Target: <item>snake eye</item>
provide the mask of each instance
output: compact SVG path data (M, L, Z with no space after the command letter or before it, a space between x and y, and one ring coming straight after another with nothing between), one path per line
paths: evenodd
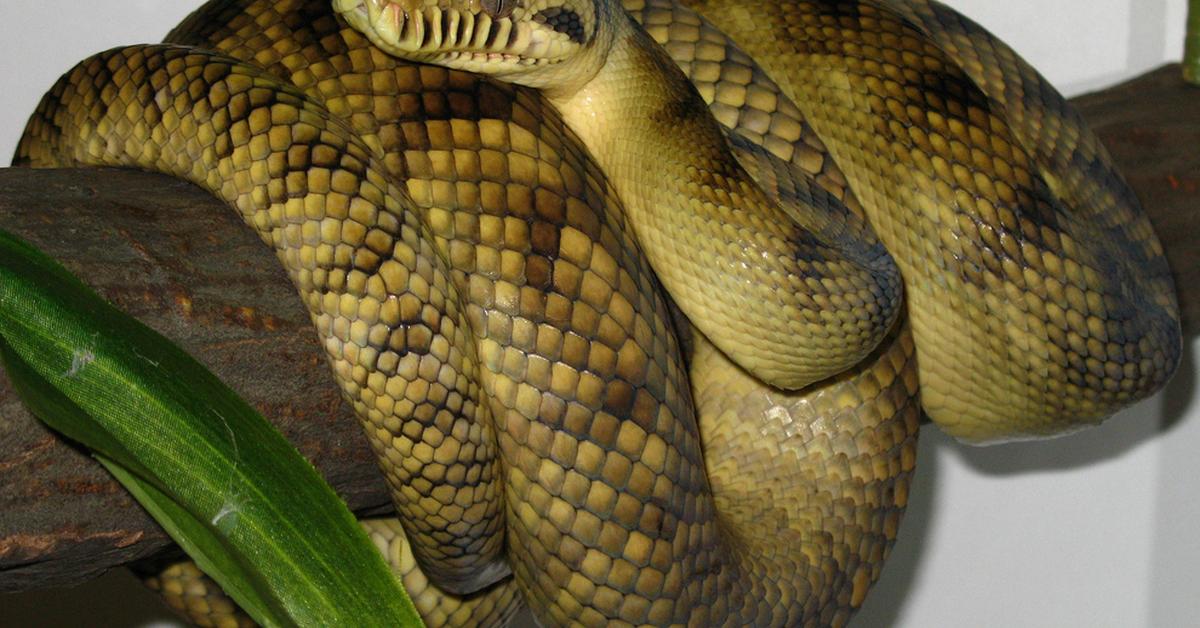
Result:
M481 0L481 6L486 13L494 19L502 19L510 16L515 8L518 0Z

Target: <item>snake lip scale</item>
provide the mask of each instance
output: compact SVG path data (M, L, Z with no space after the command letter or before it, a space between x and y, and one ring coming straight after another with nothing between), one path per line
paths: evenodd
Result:
M1158 240L1101 145L1051 86L1001 42L956 12L932 0L786 0L747 7L732 0L334 0L210 0L168 36L169 45L122 47L88 58L58 81L33 114L14 161L28 166L117 165L161 171L194 182L223 199L276 251L309 310L336 377L376 452L400 518L363 524L394 566L429 625L501 624L525 603L543 625L844 625L863 601L894 541L908 496L921 412L958 438L976 442L1047 436L1084 427L1161 387L1179 362L1178 307ZM195 570L175 566L151 578L181 608L237 615L231 604L188 599L187 589L220 596Z

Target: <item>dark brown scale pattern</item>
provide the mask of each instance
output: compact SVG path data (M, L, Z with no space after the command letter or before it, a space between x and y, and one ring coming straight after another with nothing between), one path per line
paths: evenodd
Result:
M689 412L685 391L678 390L672 336L648 272L621 228L620 216L598 206L607 199L601 173L582 163L582 150L564 140L560 123L531 92L496 86L456 72L398 64L349 34L350 45L369 55L370 82L341 74L315 84L330 110L346 115L367 139L376 138L397 175L405 177L414 200L426 210L435 237L455 268L455 278L478 310L469 306L485 374L494 371L501 380L491 387L505 409L496 413L501 451L508 465L507 492L510 553L525 558L513 568L528 564L545 572L528 578L539 589L558 592L570 567L557 558L562 533L540 519L548 509L582 506L598 479L623 483L622 468L633 463L613 454L611 462L593 467L582 464L613 447L621 426L616 416L629 416L672 447L651 463L679 476L659 488L679 504L704 488L697 442L672 414ZM288 23L285 16L259 14L240 32L203 42L223 52L276 66L268 55L274 42L264 41L261 25ZM409 92L379 108L367 108L368 96L380 83L389 94L394 84ZM415 538L437 537L441 519L413 530ZM328 39L285 32L276 28L282 42ZM710 514L684 507L678 515L703 522ZM293 19L297 28L321 28L325 22ZM363 112L354 111L355 87L362 90ZM290 70L292 80L305 88L306 73ZM562 467L578 455L581 459L570 476ZM574 532L594 545L589 528ZM405 522L421 513L403 513ZM545 424L561 430L558 437ZM640 485L645 494L654 486Z
M480 308L471 314L489 338L481 342L481 356L487 367L511 379L497 392L518 408L504 412L500 430L512 430L514 441L506 459L518 461L510 472L509 505L523 504L526 492L538 493L538 508L550 495L528 479L543 473L541 459L520 454L531 429L528 418L539 415L562 424L575 438L597 440L603 447L611 446L613 414L625 412L634 402L655 406L680 396L673 383L669 326L659 317L640 314L661 307L646 296L655 294L647 272L633 260L630 242L621 236L619 217L597 218L595 206L605 199L601 174L583 167L580 149L566 145L560 133L542 128L555 119L529 91L514 95L513 91L439 69L402 66L374 51L372 85L396 83L418 93L401 95L397 111L376 110L354 123L370 137L375 127L386 154L395 158L417 204L428 208L435 235L456 268L456 278ZM322 96L332 110L339 111L337 92L347 82L354 90L354 76L321 84ZM698 447L669 425L664 436L698 461ZM537 534L531 530L521 545L535 544L525 554L544 562L550 551L537 548ZM429 534L440 543L455 542L455 534L436 537L445 516L417 534ZM217 49L245 57L234 37L212 43ZM264 44L248 29L245 44L262 61ZM620 379L632 355L654 361ZM684 477L687 492L699 491L702 479ZM648 393L639 379L649 378L657 386ZM471 124L480 118L497 122ZM551 398L540 408L542 394ZM458 91L448 80L460 80ZM304 76L292 78L303 86Z
M729 140L738 160L762 186L788 203L821 208L809 214L829 215L845 229L845 237L873 243L878 242L844 176L813 129L803 118L801 112L761 68L709 22L695 12L670 0L624 0L623 6L667 52L697 89L712 114L730 133Z
M874 238L846 238L852 214L841 205L829 203L813 207L795 206L767 196L764 189L735 158L722 128L705 111L703 100L667 54L621 14L614 26L616 40L598 74L571 95L553 101L611 178L626 204L632 227L663 284L692 323L726 354L765 382L786 389L798 389L847 369L865 357L890 329L900 306L899 275L890 257ZM639 90L627 89L630 85L655 87Z
M983 91L944 49L901 15L878 2L764 2L753 12L726 0L688 0L689 4L722 28L777 79L825 141L903 273L920 359L923 405L934 420L961 438L980 440L1031 437L1093 423L1158 389L1174 370L1180 355L1177 309L1161 249L1146 220L1095 139L1050 87L1011 52L1001 53L1016 78L997 79L992 68L977 81L996 83ZM1034 105L1013 106L1036 98L1046 102L1049 113L1021 114ZM949 21L948 8L935 11L941 23ZM960 46L989 56L988 48L964 45ZM990 100L989 93L1007 93L1006 100Z
M1129 188L1120 184L1121 177L1113 167L1106 151L1093 134L1079 132L1084 127L1077 112L1066 103L1060 94L1009 47L968 18L938 2L926 0L907 0L903 2L885 2L881 3L907 19L946 52L983 92L1006 107L1011 123L1018 128L1028 150L1069 178L1070 188L1074 193L1085 194L1090 190L1111 194L1124 203ZM1080 209L1097 209L1117 201L1111 200L1106 203L1089 203L1080 198Z
M914 345L906 325L900 325L863 364L813 389L799 393L763 392L760 384L700 338L691 367L706 458L720 517L730 525L744 572L761 576L746 578L751 589L737 615L745 625L845 625L880 574L899 527L916 460L916 437L920 418Z
M61 81L41 104L19 149L19 160L35 165L96 164L131 166L164 171L192 181L228 200L277 252L309 307L338 379L365 425L393 486L415 460L441 459L447 450L460 455L449 459L443 483L455 494L434 490L413 500L403 489L395 492L398 509L412 519L416 530L438 532L436 517L444 513L458 530L435 537L414 535L435 558L429 562L450 585L458 579L464 557L475 574L503 560L497 556L501 526L497 488L491 484L495 440L483 412L468 319L428 232L403 188L394 186L372 151L326 111L287 85L253 67L222 57L181 48L158 46L114 50L85 61ZM411 483L416 486L435 470L425 465ZM431 425L455 439L441 437L429 429ZM471 502L482 505L464 513Z
M857 213L861 210L840 169L830 156L824 144L794 104L759 66L710 23L694 11L671 0L623 0L623 6L671 56L708 104L712 114L722 125L790 164Z
M915 437L919 412L916 402L917 379L912 338L902 324L861 367L801 395L762 390L762 385L732 364L699 335L691 371L708 466L719 514L731 524L743 573L775 575L747 578L750 591L736 615L745 623L795 625L844 625L877 578L898 526L915 458ZM804 189L818 187L854 206L844 178L812 130L774 83L721 33L690 10L670 2L630 0L624 6L662 43L709 103L714 115L732 130L735 151L743 165L762 176L778 179L767 184L777 194L792 186ZM788 495L786 505L766 499L766 495ZM816 530L840 530L827 535L802 532ZM855 478L855 482L837 482L829 478ZM854 532L840 526L854 520ZM859 234L864 240L874 240L873 234ZM758 153L770 149L775 159ZM792 494L799 485L810 488Z
M437 588L482 585L510 564L523 597L545 624L843 624L859 603L893 540L914 465L916 423L913 351L904 334L891 337L862 367L820 388L784 396L740 375L730 363L712 359L698 422L665 303L604 176L550 108L532 91L504 87L456 72L404 64L385 56L331 17L326 0L217 0L190 17L169 39L218 51L219 55L179 48L135 47L93 56L65 77L38 107L18 159L38 165L101 163L162 170L192 180L230 202L278 253L308 303L336 374L377 449L420 568L400 568L418 607L434 626L505 620L517 601L511 579L464 601ZM755 544L746 536L769 519L785 544ZM769 506L747 490L784 478ZM701 436L730 452L725 458L701 461ZM785 452L780 468L756 460L763 446ZM780 440L746 429L747 421L762 421ZM402 547L394 523L380 549ZM711 494L705 471L728 493Z
M1136 266L1147 281L1159 284L1153 293L1161 298L1158 305L1170 310L1176 307L1173 292L1161 245L1144 214L1137 210L1139 203L1096 135L1088 131L1078 111L1067 103L1061 94L1005 43L965 16L936 1L923 0L884 3L909 20L946 52L985 94L1004 105L1007 115L1025 149L1031 153L1042 171L1058 177L1057 190L1073 212L1129 239Z

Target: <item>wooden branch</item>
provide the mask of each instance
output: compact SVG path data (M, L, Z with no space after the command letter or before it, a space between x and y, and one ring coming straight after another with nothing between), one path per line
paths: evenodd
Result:
M1183 82L1178 64L1169 64L1123 84L1071 100L1106 146L1144 205L1167 254L1179 293L1185 336L1200 333L1200 169L1200 89Z
M59 259L111 301L185 347L279 426L358 513L381 513L391 509L365 440L335 387L305 311L277 261L232 212L197 189L162 176L114 170L37 171L0 168L0 225L21 235ZM84 581L108 569L168 551L171 542L109 476L88 457L54 436L27 414L5 382L0 379L0 592L68 585ZM1200 91L1183 85L1178 66L1168 66L1128 83L1077 100L1147 206L1182 288L1186 332L1195 334L1200 320L1200 255L1200 231L1195 210L1200 189Z
M66 265L106 298L188 350L277 425L357 512L391 508L366 440L347 405L343 403L306 312L277 260L235 214L200 189L160 175L120 170L46 170L0 169L0 225L27 239ZM0 592L73 584L97 576L112 567L159 553L172 545L170 539L96 462L52 433L28 414L5 380L0 381Z

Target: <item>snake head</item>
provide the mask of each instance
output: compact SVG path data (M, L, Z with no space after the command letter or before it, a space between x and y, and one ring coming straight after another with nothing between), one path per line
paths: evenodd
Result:
M568 88L582 77L590 78L604 61L607 6L597 0L334 0L334 8L350 25L388 53L405 59L494 76L504 81L544 89Z

